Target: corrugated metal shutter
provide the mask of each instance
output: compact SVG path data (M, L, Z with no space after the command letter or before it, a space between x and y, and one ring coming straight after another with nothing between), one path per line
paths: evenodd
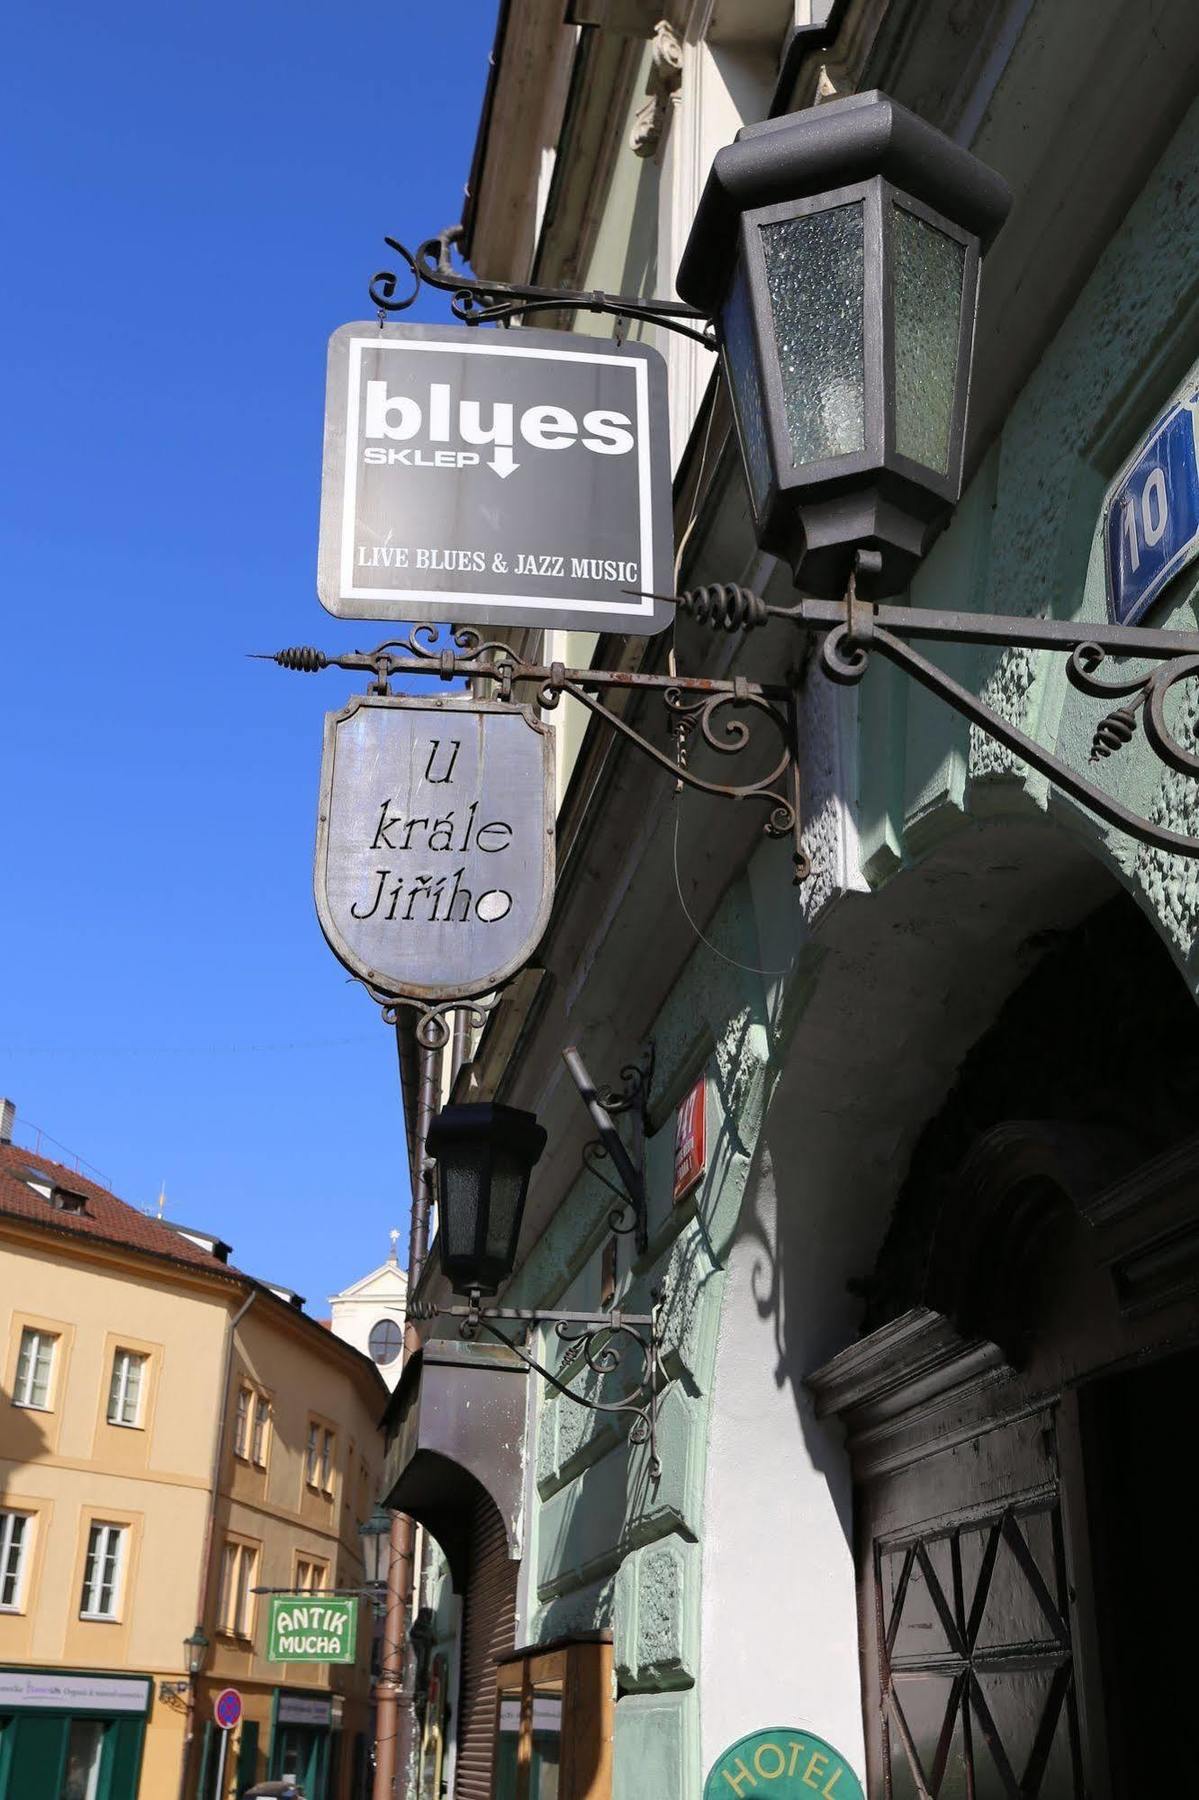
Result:
M464 1608L454 1800L491 1800L496 1728L496 1660L513 1650L518 1563L510 1559L503 1522L489 1496L479 1496L471 1523L469 1573Z

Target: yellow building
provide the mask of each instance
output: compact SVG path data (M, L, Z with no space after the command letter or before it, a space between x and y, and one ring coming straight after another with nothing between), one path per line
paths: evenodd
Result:
M220 1240L148 1217L64 1166L0 1140L0 1800L216 1800L221 1746L212 1701L227 1686L239 1690L244 1716L226 1742L221 1800L264 1778L296 1774L310 1800L357 1800L369 1790L370 1619L361 1619L354 1665L283 1666L266 1661L266 1601L251 1590L360 1586L364 1578L358 1527L373 1508L382 1449L377 1427L388 1393L372 1361L304 1314L298 1298L237 1271Z

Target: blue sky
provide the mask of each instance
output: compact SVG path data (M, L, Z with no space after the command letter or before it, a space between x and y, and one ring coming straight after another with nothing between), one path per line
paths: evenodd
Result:
M326 949L312 909L311 860L323 711L343 705L353 677L289 675L245 655L301 641L348 649L389 633L328 618L314 595L326 336L340 323L369 315L365 284L386 261L385 231L413 242L459 218L495 22L495 0L389 6L262 0L25 4L5 20L6 97L0 111L6 277L0 296L5 367L0 459L4 878L0 883L0 1091L17 1102L19 1142L35 1123L96 1167L126 1200L150 1207L165 1181L169 1216L221 1232L242 1266L298 1288L319 1315L326 1295L384 1258L390 1225L407 1232L408 1189L393 1035ZM444 302L430 295L408 317L448 319Z

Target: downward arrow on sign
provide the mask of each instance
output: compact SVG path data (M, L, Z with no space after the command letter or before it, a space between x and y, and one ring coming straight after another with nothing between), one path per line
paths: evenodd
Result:
M489 461L489 465L501 479L505 479L520 466L513 459L512 449L503 446L497 447L494 457Z

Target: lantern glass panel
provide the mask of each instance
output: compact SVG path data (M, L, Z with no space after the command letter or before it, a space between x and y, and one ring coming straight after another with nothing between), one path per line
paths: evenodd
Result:
M894 285L895 450L900 454L942 474L948 474L959 350L965 253L964 245L896 202L892 214Z
M739 258L732 287L721 315L721 331L726 371L732 393L743 454L755 510L759 515L764 511L770 483L770 465L758 353L754 331L745 263Z
M859 201L762 226L762 243L793 465L798 467L865 448L864 257L863 204Z
M444 1256L447 1262L468 1261L477 1255L484 1222L480 1218L481 1210L487 1207L491 1153L490 1146L483 1138L456 1142L442 1164L439 1229L444 1235Z
M492 1166L490 1208L484 1252L486 1259L503 1267L510 1267L515 1250L515 1236L519 1226L528 1174L528 1162L519 1160L502 1146L496 1146Z

